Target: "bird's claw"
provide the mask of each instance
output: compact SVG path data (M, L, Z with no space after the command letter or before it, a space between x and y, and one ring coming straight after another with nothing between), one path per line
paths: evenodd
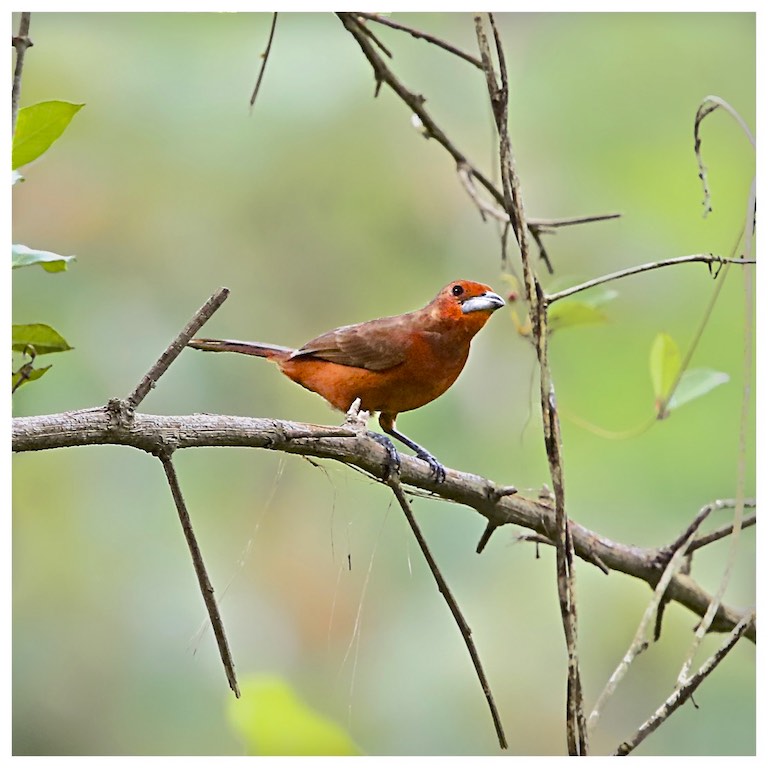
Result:
M368 435L385 448L387 452L387 459L383 479L386 481L391 477L400 473L401 465L399 454L391 440L386 436L376 432L369 432ZM446 471L442 464L431 454L423 449L420 448L416 450L416 457L428 464L437 483L444 483L446 476Z
M429 464L435 479L436 483L444 483L446 476L446 471L442 464L432 455L425 451L417 452L417 457Z
M386 436L379 433L369 431L367 435L384 447L387 453L387 459L385 463L383 479L385 482L394 476L399 476L401 467L400 457L398 452L391 440Z

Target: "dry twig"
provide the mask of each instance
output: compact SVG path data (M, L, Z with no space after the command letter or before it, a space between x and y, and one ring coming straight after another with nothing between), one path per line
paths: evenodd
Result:
M261 55L262 61L257 78L257 80L249 102L250 106L253 107L259 92L267 63L271 49L275 31L278 12L273 12L272 20L266 48Z
M403 511L437 585L438 589L445 600L463 638L488 704L501 749L507 749L508 745L499 714L477 650L471 635L471 630L462 613L430 550L413 514L411 507L397 477L393 474L387 481Z
M504 52L493 14L487 14L493 35L500 76L498 83L487 36L480 16L475 16L475 27L493 113L499 137L499 159L501 170L504 209L508 213L520 250L527 301L531 309L532 329L539 366L540 398L544 428L544 440L555 497L555 533L558 593L568 658L566 709L566 727L568 751L570 755L586 755L588 751L588 737L583 708L583 695L578 653L577 609L575 592L574 547L571 526L566 512L560 427L553 384L548 363L547 309L543 291L529 256L527 234L520 182L516 171L507 124L509 91Z
M746 614L732 631L718 650L703 664L695 675L679 688L674 691L656 711L638 730L631 738L620 745L615 752L615 756L625 756L631 753L643 740L660 726L670 715L691 698L696 689L714 670L734 646L741 636L745 635L749 628L754 622L754 613Z
M34 45L28 35L31 18L31 12L22 12L20 18L19 27L17 35L12 38L12 44L16 51L16 60L15 64L12 88L12 136L15 131L20 102L21 92L21 80L23 69L26 50Z

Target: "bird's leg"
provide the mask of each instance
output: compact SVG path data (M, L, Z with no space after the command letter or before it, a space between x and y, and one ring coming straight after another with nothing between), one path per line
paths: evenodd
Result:
M436 482L441 483L445 480L446 474L443 465L429 452L417 443L395 429L395 418L397 417L382 412L379 416L379 423L383 431L391 435L410 448L415 452L417 457L429 464L435 477Z

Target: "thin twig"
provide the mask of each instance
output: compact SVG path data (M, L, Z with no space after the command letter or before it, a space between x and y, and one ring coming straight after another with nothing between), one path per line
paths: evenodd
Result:
M754 149L756 145L755 138L746 123L741 116L729 103L717 96L707 96L700 105L695 116L694 127L694 151L696 156L699 172L699 177L703 186L704 195L703 204L705 217L712 211L711 198L707 177L707 170L704 164L701 149L700 127L703 120L710 114L720 108L728 112L739 125Z
M555 497L555 533L558 595L568 658L566 709L566 731L568 751L570 755L586 755L588 751L588 736L583 708L583 696L577 644L577 607L575 595L575 555L571 524L566 513L560 426L551 374L548 363L547 307L543 291L530 258L522 194L508 132L508 110L509 90L504 51L493 14L487 14L493 35L501 83L497 82L490 46L480 16L475 16L475 27L490 100L499 138L499 152L504 208L508 215L520 249L527 300L531 309L532 331L539 365L540 393L545 445Z
M643 723L633 737L621 744L613 754L617 756L625 756L632 752L643 740L660 726L670 715L691 698L695 691L708 675L712 673L754 621L755 617L754 612L744 616L732 631L721 646L700 668L697 673L682 686L674 691L647 721Z
M479 211L484 221L486 214L496 220L508 225L510 221L508 213L504 209L485 199L474 184L472 167L467 164L459 164L457 168L457 174L462 184ZM530 232L536 231L543 233L548 233L560 228L590 223L595 223L620 218L622 214L617 213L567 217L557 219L543 219L530 217L526 219Z
M265 51L261 55L262 61L257 78L257 80L249 103L251 107L253 107L260 89L266 66L271 49L277 20L278 12L273 12L272 21L267 44Z
M697 550L724 538L732 534L734 530L734 524L730 523L719 528L707 534L695 538L690 544L688 548L689 553ZM741 526L741 530L756 525L756 515L752 514L742 519ZM754 500L745 500L744 507L752 507L756 506Z
M16 51L16 60L15 64L12 88L12 136L15 131L21 96L21 81L26 50L34 45L28 36L31 18L31 12L22 12L20 17L18 34L12 38L12 44Z
M696 254L686 256L670 258L635 266L596 278L552 294L547 295L546 300L550 306L557 301L596 286L636 274L679 264L701 262L709 265L718 264L755 264L755 259L747 259L727 258L711 254Z
M234 665L213 589L207 574L202 556L183 497L170 453L162 453L157 456L162 463L171 491L191 557L202 595L211 623L230 688L239 699L240 694L235 672Z
M688 526L682 539L678 538L672 545L672 554L646 608L630 645L617 667L611 675L593 707L588 719L588 728L593 729L597 723L603 707L625 676L631 664L639 654L648 647L648 629L655 615L660 611L669 583L685 564L689 546L699 527L712 509L712 505L708 505L697 514L692 524Z
M387 26L393 29L406 32L415 38L423 40L447 51L468 62L482 71L482 62L470 54L437 37L392 20L375 13L371 13L355 12L355 16Z
M723 598L737 560L745 503L746 473L746 434L752 423L750 418L751 402L750 394L754 372L754 339L753 335L754 301L754 283L750 272L745 277L743 369L743 386L740 411L736 488L733 523L733 530L729 543L728 553L720 582L707 611L695 631L694 637L678 676L678 684L682 685L688 678L694 657L706 634ZM689 361L686 357L684 365Z
M507 749L508 745L499 714L477 650L471 635L471 630L465 619L438 566L417 523L407 498L396 476L391 476L388 483L403 511L437 585L438 589L445 600L463 638L471 658L489 707L499 743L501 749Z
M545 230L561 228L589 223L594 223L621 218L622 214L617 213L568 217L557 219L543 219L529 218L528 221L529 226L533 226L543 231Z
M484 209L495 217L498 211L492 204L485 202L481 203L482 198L476 192L472 193L467 184L467 174L478 181L499 206L505 207L504 196L490 179L472 164L436 123L426 108L424 97L407 89L392 72L370 41L370 30L360 20L366 14L339 12L337 16L346 29L355 39L372 67L376 84L374 92L377 96L383 82L389 86L392 90L419 119L425 136L434 139L449 153L456 163L460 179L483 215ZM585 222L614 217L614 213L604 217L598 216L581 217ZM536 227L538 220L533 219L528 221L528 227ZM543 220L547 227L551 226L551 220ZM572 224L580 223L576 220L571 219ZM508 219L508 213L501 220ZM462 179L462 169L465 175Z
M171 343L133 391L126 399L127 406L131 409L135 409L143 400L159 379L199 330L223 303L229 295L229 289L222 287L216 291L206 303L198 310L187 324Z

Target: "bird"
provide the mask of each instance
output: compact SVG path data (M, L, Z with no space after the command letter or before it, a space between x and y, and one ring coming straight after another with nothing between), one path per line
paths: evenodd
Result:
M455 381L465 366L473 337L480 331L494 312L505 304L504 300L487 285L467 280L456 280L447 285L423 308L402 314L339 327L317 336L297 349L273 344L227 339L194 338L187 345L196 350L239 353L267 359L275 363L283 374L303 387L320 395L334 408L346 413L355 402L359 410L378 415L378 422L383 432L401 442L429 465L437 482L442 483L446 477L444 467L429 451L396 429L398 414L422 407L442 395ZM375 432L368 432L370 436L386 448L389 457L383 479L400 470L399 456L390 438Z

